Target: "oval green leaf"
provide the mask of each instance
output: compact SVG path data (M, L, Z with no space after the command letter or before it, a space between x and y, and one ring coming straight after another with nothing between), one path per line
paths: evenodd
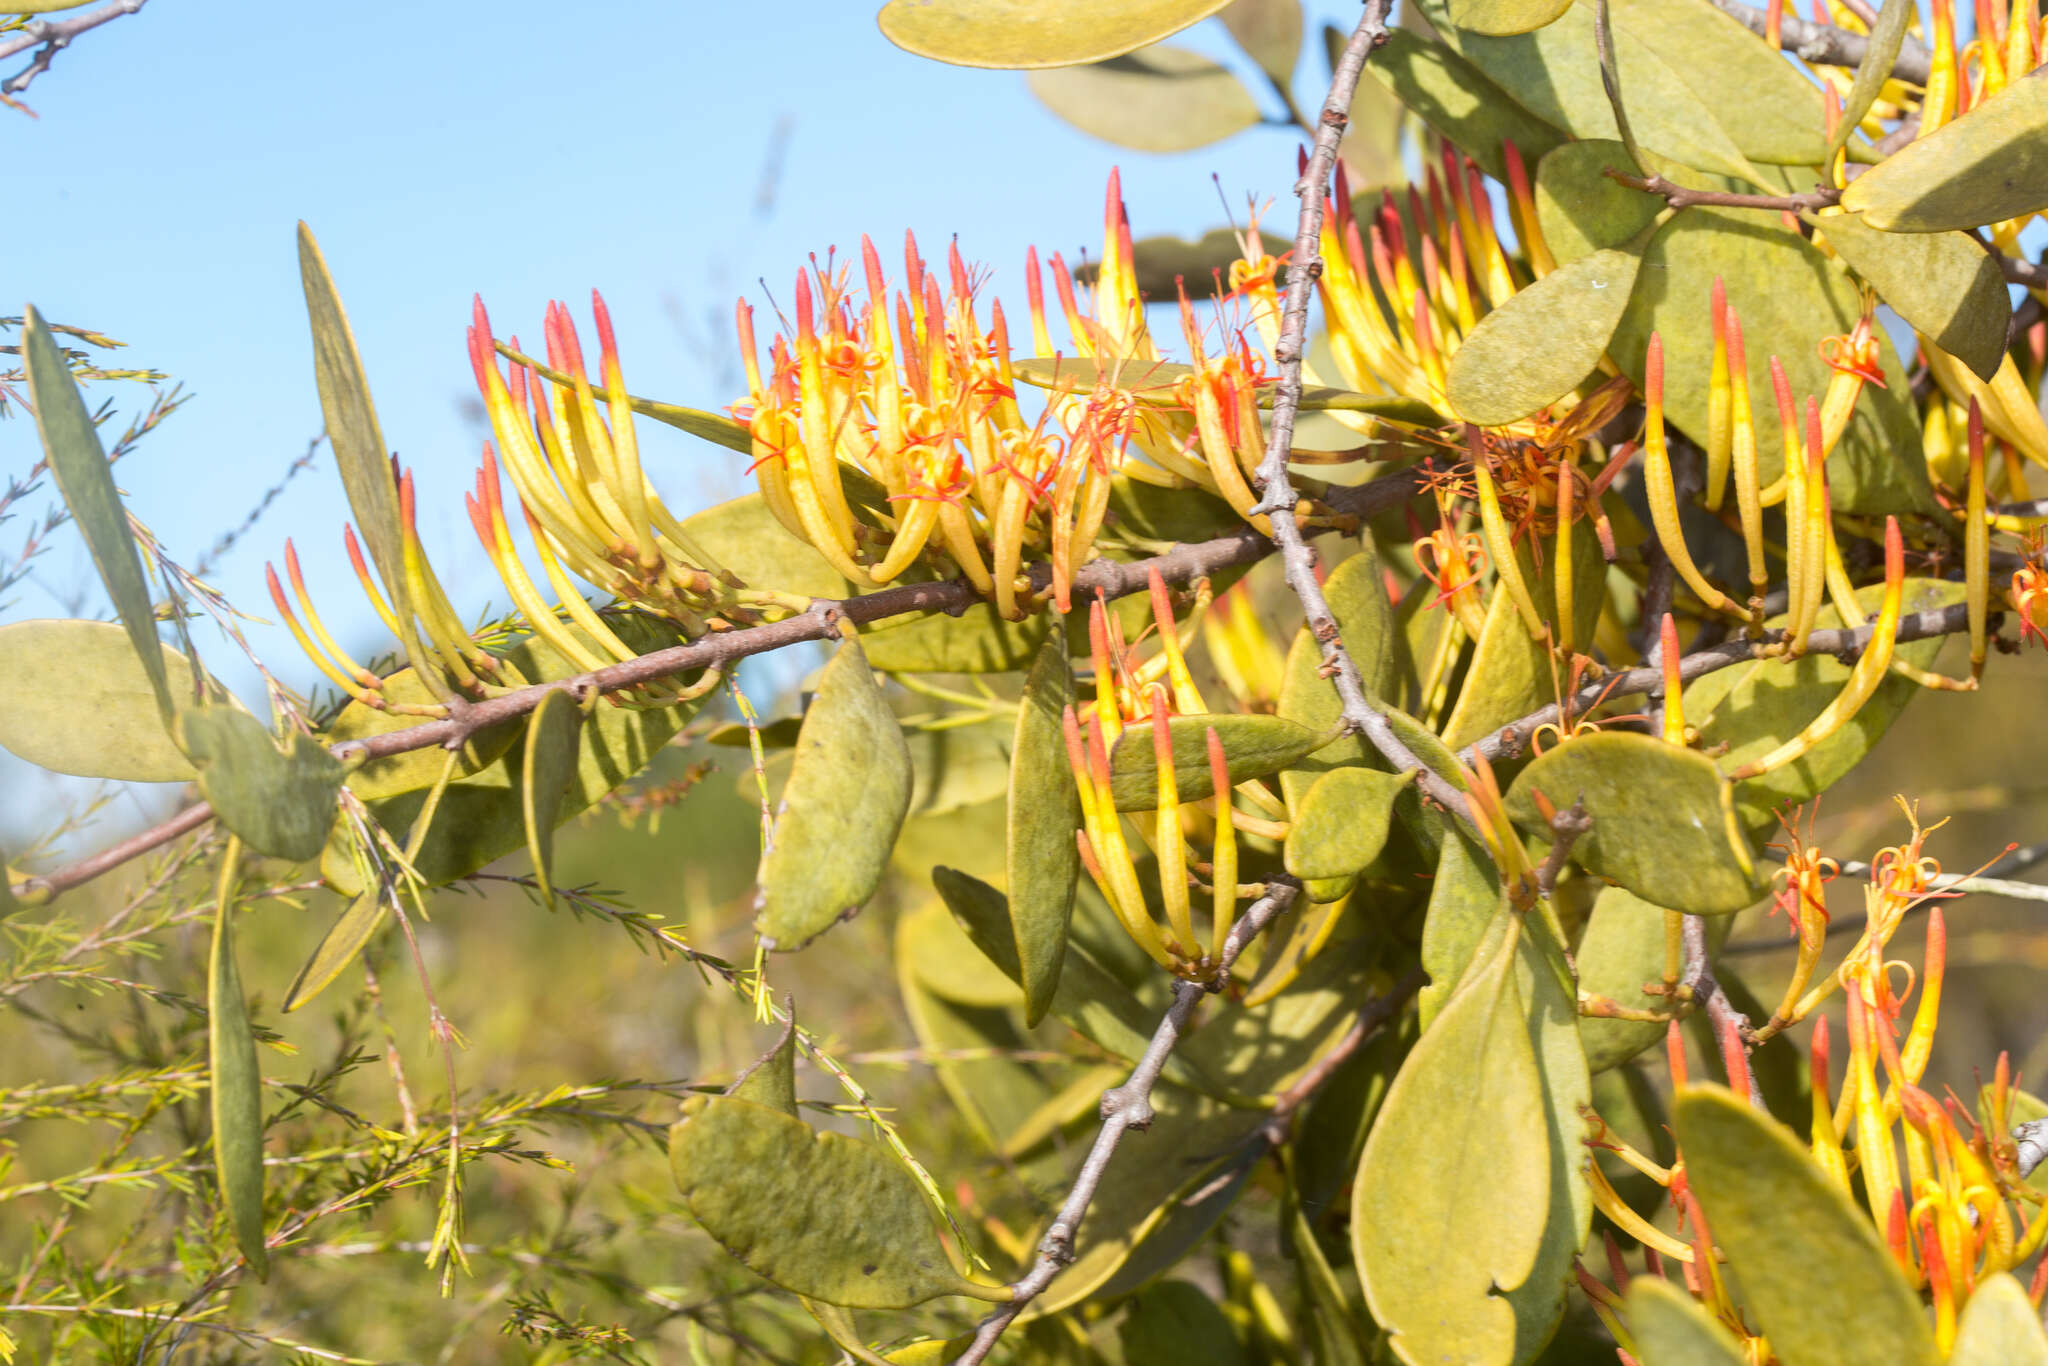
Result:
M233 867L225 872L214 924L208 974L208 1026L210 1105L216 1178L237 1246L259 1279L266 1279L268 1266L263 1217L263 1148L262 1081L254 1035L240 981L233 944ZM231 865L239 859L232 840L226 857Z
M1026 79L1031 92L1056 115L1083 132L1117 145L1154 153L1184 152L1220 141L1261 122L1261 111L1244 84L1226 68L1197 52L1163 43L1093 64L1034 71Z
M1907 322L1989 382L2004 362L2012 309L2003 275L1996 261L1971 237L1961 232L1902 234L1880 231L1859 214L1840 214L1808 219L1849 266L1871 286Z
M1532 795L1541 790L1560 811L1581 800L1594 821L1574 847L1573 858L1594 874L1611 879L1657 905L1699 914L1732 912L1746 908L1760 897L1748 851L1722 802L1723 780L1712 759L1640 733L1611 732L1583 735L1556 746L1531 763L1515 781L1506 798L1510 815L1525 831L1549 835Z
M799 1118L794 1079L796 1022L792 1009L777 1043L753 1062L727 1090L725 1094L770 1108L791 1118Z
M1844 209L1861 213L1871 226L1890 232L1934 232L1977 227L2027 215L2048 207L2048 80L2030 78L2018 80L1933 133L1917 139L1850 183L1841 200Z
M1858 66L1849 92L1839 113L1836 127L1828 142L1822 164L1829 165L1855 134L1891 75L1909 25L1919 18L1917 4L1900 3L1891 5L1879 12L1871 29L1863 60Z
M1054 634L1047 639L1024 685L1011 751L1008 790L1006 855L1008 906L1025 1000L1026 1025L1036 1025L1049 1008L1061 973L1081 861L1075 835L1082 821L1078 790L1064 748L1061 716L1074 699L1074 685L1063 638Z
M286 1014L301 1008L328 986L357 958L383 920L386 906L381 890L365 892L353 897L330 928L288 989L282 1009Z
M1514 1308L1496 1292L1523 1286L1535 1267L1549 1216L1551 1159L1545 1095L1514 974L1519 936L1516 922L1501 933L1418 1043L1392 1084L1368 1140L1354 1185L1351 1228L1354 1254L1370 1315L1392 1336L1396 1353L1409 1362L1509 1363L1514 1357L1517 1329Z
M1369 696L1381 699L1398 685L1399 655L1393 614L1376 555L1368 539L1361 541L1359 551L1338 563L1323 584L1326 601L1338 625L1340 637L1358 668ZM1321 673L1323 659L1320 645L1305 627L1298 630L1285 658L1276 714L1321 735L1330 732L1342 722L1342 705L1333 683ZM1281 791L1291 813L1297 811L1311 784L1323 773L1345 765L1377 765L1377 753L1360 737L1347 735L1281 771Z
M22 346L29 392L46 461L83 537L156 700L161 725L168 728L179 700L171 693L142 563L95 427L77 383L39 312L32 305L26 309Z
M1322 746L1330 737L1282 717L1263 715L1209 714L1171 717L1169 723L1176 791L1181 802L1194 802L1214 795L1206 737L1212 727L1221 739L1231 783L1269 776L1292 766ZM1111 791L1118 811L1150 811L1158 806L1158 764L1150 723L1129 725L1111 749Z
M24 760L55 772L121 781L160 782L190 781L195 769L165 730L154 685L124 626L106 622L61 619L18 621L0 627L0 726L0 745ZM191 665L180 652L164 647L161 655L172 697L195 696Z
M1098 62L1159 41L1221 10L1230 0L1099 0L1079 8L1064 0L888 0L877 18L882 32L892 43L914 54L955 65L1002 69L1035 69Z
M1563 265L1486 315L1450 359L1446 393L1456 412L1466 420L1486 426L1506 425L1529 415L1573 391L1598 364L1628 304L1643 259L1638 252L1607 248Z
M1498 875L1483 848L1460 826L1451 826L1442 842L1425 917L1421 946L1421 963L1431 980L1417 994L1421 1027L1428 1028L1464 978L1503 900Z
M345 781L350 790L365 801L374 801L430 787L441 778L448 752L436 746L369 760L348 772ZM322 737L330 746L423 724L423 716L376 709L352 700L334 719ZM508 723L473 733L459 752L455 777L468 777L491 767L520 737L519 725ZM384 678L379 692L389 702L423 705L437 702L437 698L420 680L416 671L408 667Z
M1659 983L1665 966L1665 909L1643 900L1624 887L1607 887L1597 897L1576 953L1580 990L1635 1010L1658 1010L1669 1006L1664 998L1643 992L1644 985ZM1590 1069L1600 1072L1627 1061L1659 1042L1667 1031L1662 1023L1589 1016L1580 1020L1580 1033Z
M248 713L224 704L184 710L177 718L177 738L197 770L197 784L225 826L253 850L279 858L301 860L316 858L326 844L343 776L343 766L311 736L294 733L283 751L268 730Z
M577 770L583 717L568 692L557 690L545 695L529 717L524 744L522 795L527 847L534 866L534 876L544 903L552 908L552 841L567 788Z
M1395 95L1403 105L1474 160L1493 179L1504 184L1508 178L1503 145L1512 140L1526 166L1534 165L1565 139L1562 132L1526 110L1484 72L1449 47L1397 27L1368 63L1367 69Z
M1626 1315L1627 1327L1640 1348L1643 1366L1744 1366L1747 1359L1725 1327L1705 1312L1689 1294L1660 1277L1645 1275L1632 1278L1627 1294Z
M1303 17L1300 0L1233 0L1221 11L1220 18L1232 37L1274 82L1282 87L1290 85L1299 58L1303 37Z
M768 948L796 950L840 919L857 912L878 887L908 808L913 783L908 748L858 641L844 641L821 675L816 696L806 715L795 751L795 761L760 868L756 929Z
M1925 1309L1883 1246L1866 1215L1811 1161L1805 1141L1719 1086L1695 1085L1679 1090L1673 1118L1689 1181L1721 1249L1742 1286L1744 1303L1780 1359L1803 1366L1849 1366L1878 1360L1904 1366L1931 1366L1939 1359Z
M686 1117L670 1131L670 1167L689 1211L721 1245L757 1274L794 1293L847 1308L903 1309L938 1296L964 1294L993 1299L1000 1288L977 1285L956 1271L945 1254L918 1183L892 1156L871 1144L834 1133L815 1134L802 1120L749 1100L720 1095L686 1103Z
M1963 1309L1948 1366L2041 1366L2048 1361L2048 1337L2024 1287L2011 1274L2002 1272L1980 1280Z
M1415 772L1397 775L1362 767L1342 767L1323 774L1308 789L1294 818L1283 850L1286 871L1303 880L1354 879L1379 857L1392 827L1394 801L1414 780Z
M1448 0L1449 18L1454 25L1471 32L1488 35L1509 35L1525 33L1541 28L1557 20L1571 6L1572 0Z

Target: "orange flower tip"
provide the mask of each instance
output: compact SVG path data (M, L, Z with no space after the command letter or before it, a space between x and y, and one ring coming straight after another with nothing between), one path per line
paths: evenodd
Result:
M1795 406L1787 374L1780 359L1774 355L1770 358L1769 365L1774 394L1783 420L1790 422L1795 412Z
M1219 732L1212 726L1206 729L1206 744L1212 779L1219 798L1224 804L1219 810L1219 816L1227 814L1229 784L1227 758Z
M1969 408L1967 428L1970 459L1981 463L1984 457L1985 443L1985 430L1982 412L1977 398L1972 395Z
M1818 470L1824 460L1822 431L1819 404L1810 394L1806 400L1804 415L1804 425L1809 471Z
M490 530L489 516L483 503L474 495L465 493L464 501L471 523L479 538L487 550L492 549L493 539Z
M593 314L600 341L602 361L608 372L617 369L617 350L614 332L608 309L599 290L592 288Z
M273 565L266 561L265 569L267 583L272 601L281 613L288 617L292 615L291 609L284 594L282 585Z
M1546 794L1539 789L1532 789L1532 796L1538 810L1539 815L1546 825L1551 824L1557 815L1556 807Z
M1885 547L1886 580L1888 586L1903 580L1903 552L1902 537L1896 516L1887 516Z
M1170 780L1173 774L1173 754L1171 736L1168 720L1167 698L1163 686L1155 684L1151 690L1152 728L1155 757L1162 775Z
M1731 372L1737 375L1742 375L1746 368L1743 334L1738 314L1731 308L1725 311L1728 353Z

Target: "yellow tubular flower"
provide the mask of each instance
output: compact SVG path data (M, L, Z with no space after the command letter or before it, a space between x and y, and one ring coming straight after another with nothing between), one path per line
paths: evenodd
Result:
M1984 431L1980 407L1973 398L1969 409L1968 430L1969 473L1965 518L1965 561L1970 640L1971 678L1981 677L1988 653L1989 570L1989 528L1987 524Z
M1738 781L1752 778L1800 758L1850 720L1883 680L1891 664L1902 605L1904 577L1903 546L1896 518L1888 518L1885 543L1886 567L1885 594L1873 633L1842 691L1801 732L1767 754L1736 770L1730 777Z
M1682 698L1681 657L1676 626L1672 615L1668 612L1663 615L1660 631L1660 660L1664 674L1663 723L1663 737L1667 743L1682 747L1687 743Z
M1176 942L1168 946L1170 950L1191 960L1200 952L1192 922L1184 843L1165 686L1154 684L1151 726L1156 767L1155 854L1158 862L1161 897ZM1218 795L1227 803L1227 789Z
M1664 361L1660 335L1651 334L1645 365L1644 395L1647 413L1644 440L1645 490L1658 540L1679 576L1709 610L1745 615L1736 604L1706 580L1694 563L1683 538L1672 471L1666 442L1663 405Z
M1718 511L1721 506L1731 465L1733 434L1733 399L1727 323L1728 311L1723 280L1717 275L1713 285L1711 308L1714 342L1709 384L1709 405L1704 502L1708 511Z
M1515 604L1532 638L1546 641L1549 632L1522 576L1514 554L1511 534L1503 514L1479 428L1468 424L1466 429L1468 446L1480 511L1483 535L1501 585Z
M1216 831L1212 859L1212 914L1210 962L1220 964L1235 916L1238 857L1234 816L1226 757L1218 731L1211 727L1206 730L1207 750L1217 809Z
M1835 1129L1828 1093L1829 1032L1826 1017L1816 1020L1809 1050L1809 1063L1811 1075L1811 1149L1814 1159L1838 1188L1847 1194L1851 1189L1845 1156Z
M1744 539L1752 603L1752 626L1761 625L1761 601L1769 586L1762 518L1762 503L1757 461L1756 436L1748 389L1743 335L1738 315L1732 307L1725 310L1730 377L1730 458L1737 499L1739 519Z

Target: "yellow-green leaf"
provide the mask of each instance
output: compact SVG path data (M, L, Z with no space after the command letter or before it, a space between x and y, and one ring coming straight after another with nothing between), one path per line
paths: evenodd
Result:
M684 519L682 525L692 539L751 588L810 597L842 598L855 591L812 546L790 533L774 516L757 491L711 507Z
M298 256L313 345L316 384L331 446L353 516L400 628L400 642L415 668L423 665L405 574L397 489L361 359L343 305L311 229L301 220L297 232ZM422 669L429 688L439 682L439 673Z
M2002 1272L1980 1279L1963 1309L1948 1366L2041 1366L2048 1361L2048 1337L2024 1287L2011 1274Z
M1300 0L1233 0L1221 11L1220 19L1239 45L1278 86L1289 86L1299 57L1303 36L1303 17Z
M1660 982L1666 957L1665 910L1618 886L1603 889L1596 900L1576 953L1580 990L1635 1010L1657 1010L1669 1007L1665 998L1644 993L1643 986ZM1589 1016L1581 1020L1579 1028L1589 1065L1595 1072L1617 1066L1656 1044L1667 1032L1662 1023Z
M1822 164L1832 164L1834 157L1849 143L1890 77L1909 25L1919 18L1919 5L1901 0L1880 10L1871 29L1864 57L1857 69L1849 92L1839 113L1837 125L1828 142Z
M897 950L900 968L921 988L950 1003L982 1010L1007 1010L1021 1006L1023 998L1018 980L1008 970L1013 959L1000 966L983 953L958 921L940 903L902 917L897 924ZM935 881L953 871L940 866L932 869ZM990 896L1000 896L990 887Z
M165 730L154 685L124 626L106 622L59 619L18 621L0 628L0 744L22 759L55 772L124 781L157 782L190 781L194 768ZM172 697L195 696L191 665L181 653L165 647L161 655Z
M1162 43L1097 63L1033 71L1026 80L1031 92L1055 114L1082 131L1114 144L1154 153L1188 151L1222 140L1261 122L1261 111L1248 90L1228 69L1195 51Z
M262 1081L255 1040L239 977L233 944L234 886L239 850L231 839L225 860L213 929L208 978L208 1030L210 1105L216 1178L236 1244L259 1279L267 1279L268 1268L263 1219L263 1142Z
M1642 1274L1631 1281L1626 1300L1626 1322L1639 1347L1642 1366L1743 1366L1747 1359L1724 1326L1707 1314L1687 1292L1660 1277Z
M1009 767L1006 845L1008 908L1025 999L1026 1024L1035 1026L1050 1006L1065 954L1080 865L1075 834L1082 820L1076 780L1068 762L1062 732L1062 714L1074 699L1074 684L1062 637L1049 636L1027 678L1018 711Z
M534 875L544 903L552 907L552 842L566 790L577 770L583 717L568 692L557 690L545 695L529 717L524 744L522 794L527 847L534 866Z
M1645 230L1665 208L1664 197L1632 189L1605 173L1611 169L1632 177L1639 174L1623 143L1609 139L1589 139L1558 146L1537 166L1534 190L1539 226L1555 260L1568 263L1602 248L1623 248ZM1644 152L1654 171L1675 183L1699 190L1738 191L1748 187L1728 177L1703 173L1667 158Z
M1563 265L1485 316L1451 358L1446 393L1459 416L1481 425L1503 425L1525 417L1571 392L1598 364L1629 301L1643 259L1638 251L1606 248Z
M1869 225L1890 232L1932 232L1973 228L2023 216L2048 207L2048 80L2031 77L2017 80L1944 126L1914 141L1850 183L1841 200L1844 209L1862 213Z
M1397 683L1399 658L1392 612L1377 558L1368 539L1357 552L1338 563L1323 584L1325 599L1338 626L1340 637L1358 668L1369 696L1380 698L1391 692ZM1306 628L1298 630L1285 658L1276 714L1322 735L1341 723L1342 705L1333 683L1321 673L1323 658L1320 644ZM1323 773L1345 765L1377 764L1377 753L1359 736L1346 736L1281 771L1281 790L1291 812L1297 811L1311 784Z
M760 868L756 929L769 948L796 950L841 918L857 912L878 886L909 805L912 782L909 753L900 729L857 641L843 642L823 672L797 743L795 761Z
M352 898L319 943L287 991L282 1009L286 1014L299 1009L329 985L357 958L385 917L386 903L382 889L372 889Z
M822 1302L858 1308L906 1308L938 1296L964 1294L990 1299L995 1288L975 1285L955 1270L939 1240L919 1184L892 1156L874 1145L835 1133L816 1134L800 1119L748 1100L723 1096L689 1100L685 1118L670 1131L671 1169L689 1211L721 1245L756 1273L790 1291Z
M2006 358L2006 339L2012 311L2005 281L1997 262L1972 238L1961 232L1903 234L1881 231L1856 213L1808 218L1840 256L1907 322L1989 382ZM1893 6L1884 13L1904 12L1905 6Z
M1417 996L1421 1024L1426 1030L1457 989L1503 902L1499 878L1483 848L1461 827L1453 826L1443 839L1427 908L1421 944L1421 962L1430 979Z
M1696 1085L1681 1089L1674 1104L1675 1127L1689 1183L1742 1289L1744 1305L1780 1360L1800 1366L1852 1366L1880 1360L1892 1366L1930 1366L1939 1360L1925 1308L1882 1244L1867 1215L1813 1163L1805 1141L1720 1086Z
M1560 811L1582 800L1593 825L1573 847L1573 857L1591 872L1621 884L1657 905L1699 914L1742 910L1760 898L1747 847L1734 824L1732 802L1723 807L1724 780L1711 759L1644 734L1607 732L1580 736L1551 748L1518 776L1506 797L1510 816L1525 830L1549 836L1533 797L1541 790Z
M1572 0L1448 0L1449 17L1454 25L1471 32L1490 35L1513 35L1532 31L1554 22L1571 6Z
M1514 975L1519 936L1516 923L1500 934L1414 1048L1391 1087L1366 1145L1354 1188L1351 1227L1354 1253L1371 1317L1391 1334L1393 1350L1408 1363L1461 1361L1481 1366L1506 1366L1514 1359L1517 1329L1515 1310L1496 1291L1523 1286L1536 1264L1550 1208L1551 1153L1544 1092Z
M1239 1340L1237 1330L1209 1292L1187 1281L1172 1279L1159 1281L1137 1294L1118 1328L1119 1345L1127 1362L1173 1363L1177 1366L1252 1366L1253 1359Z
M1611 0L1620 70L1632 124L1654 151L1680 155L1643 131L1646 119L1654 123L1664 111L1643 109L1645 91L1630 52L1638 42L1679 79L1743 154L1768 175L1777 166L1808 168L1821 164L1823 117L1820 93L1797 68L1711 0ZM1590 0L1579 0L1579 13L1591 9ZM1651 81L1661 82L1661 73L1652 73Z
M796 1018L792 1012L776 1044L758 1058L726 1091L727 1095L768 1107L792 1118L799 1118L794 1078Z
M1159 41L1219 11L1229 0L1097 0L1078 8L1064 0L888 0L877 18L885 38L912 53L956 65L1005 69L1028 69L1067 66L1105 60Z
M342 766L312 737L295 732L284 751L266 728L246 712L223 704L187 709L177 717L178 740L196 768L199 787L226 827L256 852L298 861L317 857L326 843L343 775Z
M1307 880L1336 879L1353 880L1380 855L1392 826L1394 801L1416 777L1413 772L1397 775L1362 767L1342 767L1323 774L1307 790L1293 819L1284 849L1285 866L1292 875Z
M1525 109L1485 73L1445 44L1434 42L1401 28L1391 32L1388 43L1373 55L1366 69L1397 96L1402 104L1473 159L1494 179L1505 184L1508 177L1503 145L1512 140L1526 166L1533 166L1564 140L1564 134Z
M78 386L40 313L32 305L26 309L22 345L29 392L47 463L83 537L155 697L161 725L168 729L180 700L171 693L141 560L95 427Z
M1206 734L1213 727L1222 742L1231 783L1268 776L1292 766L1332 738L1279 716L1227 713L1174 716L1169 721L1176 791L1181 802L1198 801L1214 794ZM1128 726L1113 746L1110 760L1112 793L1118 811L1147 811L1158 806L1158 764L1150 722Z

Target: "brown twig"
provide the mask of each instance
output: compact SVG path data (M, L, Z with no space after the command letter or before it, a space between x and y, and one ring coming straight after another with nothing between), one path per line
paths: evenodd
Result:
M1325 201L1355 89L1370 51L1389 40L1386 19L1392 0L1367 0L1362 17L1336 64L1330 92L1323 106L1311 154L1295 189L1301 203L1297 234L1288 269L1287 287L1275 357L1281 369L1274 393L1266 452L1255 477L1262 497L1251 513L1268 515L1288 585L1303 606L1308 628L1321 647L1325 671L1341 698L1343 719L1351 730L1365 737L1398 771L1417 771L1422 789L1433 801L1466 820L1464 797L1412 753L1366 694L1360 670L1347 650L1314 571L1314 553L1302 536L1296 514L1297 497L1287 467L1300 400L1310 293L1322 267L1319 246Z
M48 70L56 53L66 47L79 35L113 20L138 12L148 0L115 0L105 7L68 20L38 20L26 24L17 35L0 40L0 61L32 47L40 48L27 66L0 84L0 95L10 96L20 94L41 74Z
M1863 62L1868 49L1868 37L1832 26L1803 20L1788 12L1781 18L1779 46L1809 63L1855 68ZM1929 78L1931 57L1927 47L1909 35L1903 42L1891 75L1908 83L1925 86ZM1761 37L1766 35L1766 17L1764 12L1738 0L1712 0L1714 6L1737 20Z
M958 1360L958 1366L975 1366L984 1361L1010 1323L1074 1260L1078 1230L1126 1130L1148 1128L1154 1116L1149 1096L1179 1039L1190 1029L1197 1004L1226 981L1231 966L1256 935L1292 905L1299 889L1290 883L1275 881L1232 927L1216 974L1205 982L1177 981L1173 1000L1145 1052L1123 1084L1104 1092L1101 1099L1102 1125L1066 1199L1039 1244L1038 1258L1028 1273L1012 1285L1013 1298L981 1321L967 1351Z
M1806 213L1835 205L1841 198L1842 190L1821 186L1811 191L1794 195L1772 195L1700 190L1679 184L1660 175L1641 177L1630 176L1610 167L1605 170L1605 175L1630 188L1664 197L1669 207L1679 209L1699 206L1738 208Z
M1553 843L1537 875L1537 890L1545 899L1550 896L1577 840L1592 829L1593 819L1584 809L1582 800L1576 798L1571 807L1554 815L1550 821Z
M532 711L549 692L561 690L578 697L614 692L803 642L836 639L840 621L863 625L891 617L922 612L960 613L983 602L966 581L950 580L896 586L848 599L815 599L808 610L777 622L720 632L570 678L526 687L464 705L451 716L331 746L329 751L342 760L382 758L435 746L457 747L479 730L514 720ZM1097 559L1076 572L1076 596L1091 597L1098 591L1112 599L1146 591L1152 570L1170 584L1187 583L1223 569L1256 562L1274 551L1274 543L1248 526L1212 540L1186 544L1150 559L1128 562ZM206 823L213 811L202 802L105 851L14 887L17 897L40 899L67 891ZM1404 472L1352 488L1331 491L1328 501L1342 515L1366 518L1413 495L1416 478ZM1049 582L1049 566L1032 567L1032 583L1041 591Z
M1706 922L1703 916L1686 914L1683 923L1684 972L1680 988L1696 1004L1704 1007L1721 1048L1730 1086L1746 1095L1751 1105L1762 1111L1765 1107L1748 1062L1750 1026L1746 1017L1731 1004L1714 975L1706 942Z

